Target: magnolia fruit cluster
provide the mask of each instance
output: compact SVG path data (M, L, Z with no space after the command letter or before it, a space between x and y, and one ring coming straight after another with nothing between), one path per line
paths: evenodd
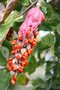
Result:
M23 72L24 71L24 67L28 65L28 63L27 59L31 54L33 51L34 47L35 47L38 40L37 39L38 31L37 31L38 29L38 25L41 25L42 21L45 21L45 17L43 13L40 9L36 7L37 8L33 8L27 13L25 21L23 22L19 30L18 35L18 39L17 40L13 40L12 43L13 46L12 47L11 56L8 60L7 70L8 69L12 75L11 83L14 85L16 81L16 77L18 74Z

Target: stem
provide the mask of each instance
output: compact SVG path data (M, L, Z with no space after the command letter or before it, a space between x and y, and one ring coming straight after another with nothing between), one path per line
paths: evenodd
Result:
M38 1L37 0L34 2L23 11L18 17L22 16L25 12L29 10L32 6L36 4Z
M4 22L11 12L14 8L18 2L20 0L10 0L7 5L5 10L4 15L0 23L1 24Z
M13 9L17 3L19 1L17 0L14 1L18 1L16 2L15 2L16 3L12 5L12 2L11 5L9 5L11 7L7 8L6 8L4 16L1 22L0 21L0 26L8 16ZM21 16L34 5L39 1L37 0L35 2L31 3L31 5L26 8L20 15L17 16L20 17ZM13 3L14 3L14 2L13 2Z

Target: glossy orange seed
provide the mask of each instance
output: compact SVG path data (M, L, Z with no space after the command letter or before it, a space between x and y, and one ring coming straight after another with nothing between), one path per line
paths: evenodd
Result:
M29 41L29 43L32 43L33 42L33 38L30 38Z
M15 55L15 50L12 50L11 53L13 55Z
M18 40L22 40L23 38L22 34L21 36L20 34L18 37Z
M15 81L16 81L17 78L15 74L13 77L14 82Z
M16 54L15 56L18 61L20 58L21 58L19 54Z
M9 66L7 66L8 71L11 71L11 67Z
M11 43L12 45L16 44L17 40L13 40Z
M22 73L23 71L23 69L21 69L20 68L19 73Z
M24 42L25 45L28 44L28 39L25 39Z
M34 46L36 46L36 42L34 41L32 44L32 46L36 47Z
M15 85L16 81L15 82L12 78L11 83L13 85Z

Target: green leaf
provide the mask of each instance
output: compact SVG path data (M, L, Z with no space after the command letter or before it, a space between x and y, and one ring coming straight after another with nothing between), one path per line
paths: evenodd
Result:
M50 31L52 30L52 25L48 22L47 21L43 23L41 24L43 25L39 26L39 30Z
M4 25L3 23L0 27L0 41L4 40L8 32L10 27L12 27L13 24L16 17L17 17L18 13L16 11L12 13L11 13L4 23Z
M26 6L30 4L29 0L20 0L21 4L22 5Z
M27 70L29 74L31 74L35 71L37 66L37 62L34 56L32 55L27 59L29 60L29 64L27 68L29 69Z
M0 71L0 90L7 90L9 86L9 80L10 76L9 71L8 73L5 69L4 71Z
M60 23L59 23L56 28L57 31L60 36Z
M42 10L46 15L47 11L47 7L42 7Z
M5 2L7 0L0 0L0 2Z
M21 74L19 75L18 76L18 80L21 85L26 85L27 84L29 80L26 76L25 74Z
M56 41L55 46L54 50L55 48L55 55L58 55L56 56L60 55L60 36L57 32L55 36L56 36Z
M8 48L11 53L12 46L11 43L10 43L6 40L4 40L2 44L4 47Z
M53 10L51 5L49 3L47 6L47 16L50 17L52 16Z
M36 87L45 88L46 86L46 82L41 78L37 78L37 79L32 81L32 84Z
M53 90L59 90L60 88L60 76L59 78L55 78L53 81L52 86Z
M49 34L45 36L41 39L41 46L43 44L45 46L49 46L49 47L53 45L55 43L54 39L54 35L50 34Z
M6 59L2 53L1 49L0 51L0 65L6 65L7 64L7 60Z
M18 33L19 28L21 24L24 20L24 17L22 16L17 18L16 18L13 24L13 26L14 30Z

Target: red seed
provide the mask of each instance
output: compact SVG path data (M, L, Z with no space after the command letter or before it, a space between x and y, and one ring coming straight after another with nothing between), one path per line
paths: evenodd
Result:
M34 42L38 42L38 39L36 38L33 39Z
M33 52L33 48L32 48L28 50L28 55L29 55Z
M25 39L24 42L25 45L28 44L28 39Z
M37 30L34 34L36 37L38 35L38 31Z
M13 77L14 82L15 81L16 81L17 78L15 74Z
M27 58L28 57L28 53L26 52L22 55L25 56Z
M11 71L11 66L7 66L8 71Z
M29 41L29 43L32 43L33 42L33 38L30 38Z
M22 58L24 60L28 59L27 58L27 57L23 55Z
M24 66L20 65L20 69L24 69Z
M42 21L45 22L43 21L47 21L46 20L45 16Z
M21 57L20 54L16 54L15 56L17 60L20 60Z
M24 60L26 61L22 61L21 64L23 66L27 66L28 65L28 61Z
M23 38L22 34L21 36L20 34L18 37L18 40L22 40Z
M18 66L14 64L11 64L11 67L13 71L17 71L18 70Z
M23 69L21 69L20 68L19 73L22 73L23 71Z
M15 85L16 81L15 82L12 78L11 83L13 85Z
M9 58L8 61L12 61L13 59L14 58Z
M13 45L12 50L16 50L16 47L14 46Z
M28 37L29 36L31 32L31 28L27 31L26 36Z
M15 50L12 50L11 53L13 55L15 55Z
M17 40L13 40L11 43L12 45L16 44Z
M21 49L22 48L22 44L20 43L17 45L17 49Z
M17 50L19 53L21 49L17 49Z
M25 66L29 65L28 64L28 61L25 61Z
M23 66L25 66L25 61L22 61L21 64Z
M34 41L32 44L32 46L36 47L34 46L36 46L36 42Z
M15 46L15 49L17 49L18 45L17 43Z
M11 65L12 63L12 61L10 60L8 60L8 64Z

